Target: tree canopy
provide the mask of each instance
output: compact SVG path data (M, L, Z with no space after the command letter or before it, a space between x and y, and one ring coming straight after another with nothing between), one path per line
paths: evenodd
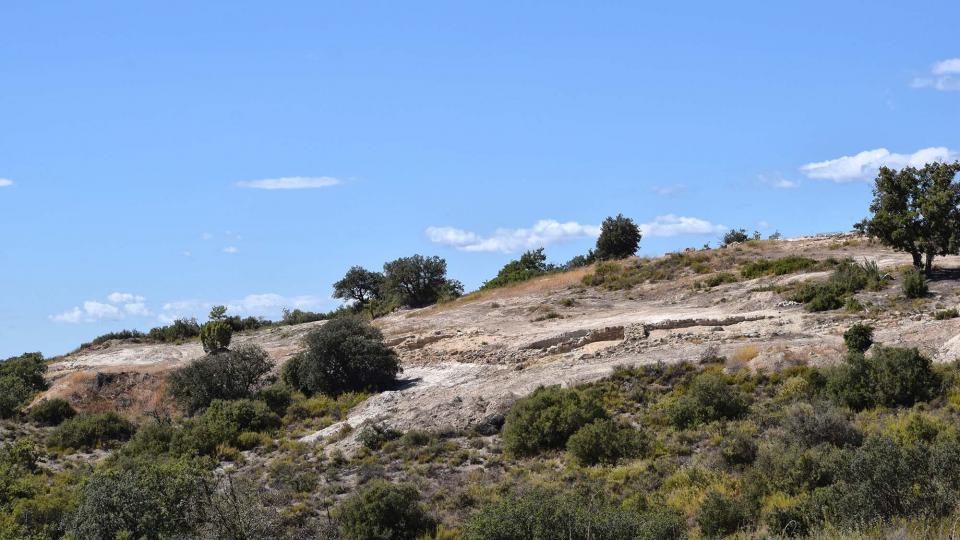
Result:
M639 247L642 235L638 227L632 219L624 217L621 213L614 217L609 217L604 220L601 226L601 232L596 244L596 257L601 260L610 259L621 259L634 255Z
M381 273L368 270L360 266L352 266L342 279L334 283L334 297L343 300L352 300L363 306L372 300L380 297L385 275Z
M389 293L395 295L402 304L411 307L420 307L430 305L446 297L457 297L463 293L463 286L459 281L448 279L446 274L447 264L445 260L437 256L425 257L421 255L415 255L408 257L403 257L384 264L384 285Z
M958 238L960 231L960 185L956 180L960 167L960 162L948 163L929 163L921 168L907 167L898 171L884 166L878 172L869 209L872 215L858 224L857 228L868 234L877 238L884 244L894 249L910 253L915 267L924 269L928 273L932 270L933 257L959 253L960 249Z

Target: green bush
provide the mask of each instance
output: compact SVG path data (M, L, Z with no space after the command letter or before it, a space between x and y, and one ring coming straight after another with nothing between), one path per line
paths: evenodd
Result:
M98 336L89 342L83 343L78 347L82 350L113 340L133 340L133 341L146 339L148 336L143 332L136 330L120 330L122 331L111 332Z
M737 277L733 273L727 272L719 272L707 278L700 282L707 288L712 288L724 284L738 282Z
M735 430L726 434L722 440L720 446L721 455L726 463L732 465L746 465L751 463L755 460L757 452L756 436L740 430Z
M378 450L387 442L398 439L404 434L400 431L387 427L381 424L373 423L363 427L357 436L357 440L367 448L373 450Z
M55 426L70 418L76 417L76 411L66 400L57 398L45 399L34 406L30 409L29 416L30 420L35 423L48 426Z
M167 386L169 394L192 414L208 405L215 399L238 399L251 397L253 393L264 377L272 369L273 364L264 350L257 345L243 345L231 350L214 352L193 361L189 364L170 373Z
M851 422L849 411L838 408L827 401L817 401L812 403L804 402L796 403L789 406L783 411L780 421L786 439L803 447L812 447L826 443L839 447L858 446L862 441L862 434Z
M700 508L697 518L697 525L706 537L722 537L737 531L741 527L747 524L751 516L747 504L738 498L734 498L715 491L708 493Z
M685 537L686 527L682 516L672 509L660 507L641 513L617 505L602 494L585 490L563 490L538 486L529 486L482 506L467 522L464 537L471 540L542 540L561 538L571 540L616 540L628 538L639 540L671 540Z
M267 404L270 409L279 416L285 415L287 409L293 401L293 397L291 389L284 383L279 382L262 389L256 394L256 399L260 400Z
M882 287L885 280L885 275L881 273L876 263L868 261L860 264L848 259L838 263L829 278L824 281L806 283L797 289L791 297L792 300L806 304L807 310L816 312L837 309L844 306L849 298L855 293L864 289L878 290Z
M352 317L333 319L319 329L308 334L304 340L306 350L291 359L283 368L283 379L291 386L309 395L323 393L333 396L352 391L381 390L394 385L397 376L402 370L396 355L384 342L380 331L362 320Z
M203 325L200 330L200 338L204 351L208 353L224 352L229 346L232 337L233 329L231 325L225 320L213 320Z
M911 268L903 273L902 278L902 293L908 298L922 298L926 296L928 292L928 287L927 282L922 272L915 268Z
M746 413L749 407L749 397L734 386L723 375L711 372L705 372L695 377L691 382L685 393L678 398L672 405L669 412L671 420L675 427L682 429L703 423L707 423L724 419L738 419Z
M622 259L634 255L639 247L642 235L637 225L631 219L619 214L615 217L608 217L601 223L601 231L596 243L595 257L601 260L614 259Z
M16 415L20 412L22 406L26 404L35 392L19 378L11 375L0 376L0 418L10 418Z
M910 406L917 402L927 401L942 394L943 390L941 377L932 369L931 361L914 349L882 347L877 346L870 357L855 353L849 354L845 364L826 371L827 390L836 400L857 410L878 406Z
M82 414L66 420L59 425L50 435L49 440L50 445L57 448L87 450L101 447L116 441L125 441L133 435L135 428L133 424L115 412L91 414Z
M856 323L849 328L843 335L845 344L849 352L854 353L865 353L873 343L873 336L874 328L869 325L861 323Z
M772 260L768 259L747 262L741 266L740 272L744 279L753 279L758 277L770 275L775 276L790 274L815 267L819 264L816 260L800 256L789 256Z
M149 338L157 341L166 342L177 342L187 340L199 336L200 332L200 326L195 319L177 319L172 324L151 329L148 333Z
M515 283L521 282L544 275L557 269L555 265L546 263L546 256L543 248L524 252L520 258L509 262L499 271L497 276L483 284L481 288L486 289L500 287Z
M579 464L588 466L600 464L612 465L623 459L628 459L641 456L649 443L643 433L630 426L611 419L599 419L582 427L570 436L566 445L567 450Z
M948 308L950 309L941 310L934 313L934 320L945 320L960 317L960 312L955 308Z
M396 485L383 480L373 480L364 485L353 495L344 500L336 509L335 516L345 539L350 540L373 540L414 539L423 534L431 534L436 527L436 523L419 501L420 497L415 487L408 485Z
M721 242L721 246L726 246L745 242L750 239L745 230L746 229L732 229L723 235Z
M180 448L196 448L202 454L212 454L217 445L224 444L235 446L241 433L246 432L267 432L278 428L281 424L280 418L263 402L244 399L229 401L215 399L194 423L190 424L183 431L179 442Z
M204 483L208 481L209 473L197 463L183 459L147 459L99 470L91 476L80 492L78 505L70 523L70 531L74 537L93 540L134 539L153 539L193 537L195 529L203 520Z
M21 409L36 393L46 389L47 385L44 376L47 366L41 353L26 353L16 357L12 357L0 362L0 418L9 418L19 413Z
M284 325L296 325L330 319L331 315L329 314L306 311L295 309L294 310L284 309L282 313L282 318L279 324Z
M598 399L595 395L576 389L563 389L558 386L537 388L531 395L516 402L506 417L502 433L505 450L510 454L518 456L529 456L544 450L563 448L567 443L569 437L582 427L593 421L607 416Z

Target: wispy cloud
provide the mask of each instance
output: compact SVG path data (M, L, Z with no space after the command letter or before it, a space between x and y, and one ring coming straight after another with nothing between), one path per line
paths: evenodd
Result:
M497 229L493 234L486 236L467 230L451 227L427 227L426 236L431 242L452 247L465 252L495 252L510 253L579 239L596 238L600 233L600 225L581 224L576 222L568 222L562 223L555 220L540 220L529 228L509 229L505 228ZM666 237L689 234L714 234L727 229L722 225L717 225L703 219L669 214L656 217L653 221L638 225L643 235L649 237Z
M284 177L280 178L237 182L236 185L242 188L272 190L314 189L334 186L342 183L341 179L330 177Z
M555 220L548 219L538 221L530 228L509 229L505 228L498 229L490 236L482 236L476 233L452 227L429 227L425 230L428 239L432 242L453 247L459 250L470 252L499 252L508 253L526 249L538 248L552 244L585 238L592 238L599 235L600 229L599 225L583 225L573 221L562 223Z
M915 88L930 88L941 91L956 91L960 90L960 58L952 58L937 62L931 67L929 75L914 78L911 82L911 86Z
M11 186L15 183L12 180L4 178L0 178L0 187L6 187Z
M861 180L869 180L875 177L878 169L882 166L898 169L905 167L920 167L927 163L934 162L952 161L958 158L957 153L945 147L932 147L919 150L910 154L893 153L885 148L863 151L851 156L846 156L819 162L815 162L804 165L799 170L809 178L830 180L836 182L845 182Z
M670 237L682 235L691 235L714 234L725 231L727 227L723 225L713 223L699 218L666 214L668 215L657 216L652 222L640 224L639 227L644 237Z
M797 187L799 185L796 181L788 179L779 174L768 175L764 174L760 174L757 178L760 183L777 189L789 189Z
M238 248L234 246L227 246L222 249L222 252L229 254L235 254L239 252Z
M681 194L687 191L687 187L682 184L674 184L672 185L661 185L652 187L651 189L655 194L663 196L672 196Z
M283 308L311 310L323 309L332 303L331 299L306 295L289 297L274 293L264 293L260 294L251 294L239 299L228 301L215 301L192 299L172 301L164 304L158 318L162 323L169 323L176 319L186 317L204 318L213 305L226 305L230 314L249 316L277 316Z
M98 322L104 320L115 320L124 319L127 315L134 316L150 316L151 312L147 307L143 296L127 293L114 292L108 295L105 302L94 300L85 301L81 306L76 306L59 314L51 315L50 319L56 322L69 323L73 324Z

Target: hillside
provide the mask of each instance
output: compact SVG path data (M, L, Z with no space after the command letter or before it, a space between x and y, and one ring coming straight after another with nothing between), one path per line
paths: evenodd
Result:
M732 368L775 370L797 365L820 365L836 362L843 354L842 332L856 320L869 320L876 328L876 340L885 344L917 347L936 361L952 361L960 355L960 319L933 320L934 311L960 303L954 271L960 264L960 257L940 257L938 277L931 281L929 298L918 301L903 299L897 285L856 294L862 308L811 313L774 290L777 286L826 277L830 271L816 268L777 276L765 276L707 287L696 286L723 272L734 275L749 261L796 256L822 261L847 258L877 262L884 271L910 263L909 257L855 236L836 235L775 241L756 241L721 249L676 254L643 262L661 271L660 279L619 291L582 285L587 269L548 276L513 286L473 294L450 303L417 310L403 310L374 321L400 356L404 369L400 388L372 396L351 411L345 421L354 427L372 419L403 431L414 429L462 431L471 427L498 426L511 403L542 385L569 385L606 377L615 366L696 361L707 354L726 357ZM65 355L49 367L50 388L43 397L65 397L81 410L116 410L133 415L165 408L162 374L203 355L199 344L144 344L115 342ZM235 337L235 341L261 344L278 366L298 351L303 335L323 322L255 331ZM338 423L302 437L304 441L317 441L341 431L344 423ZM349 436L339 445L355 448L355 440Z

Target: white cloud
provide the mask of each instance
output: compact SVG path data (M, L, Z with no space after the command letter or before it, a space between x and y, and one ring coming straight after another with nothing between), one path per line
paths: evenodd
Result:
M105 319L117 319L123 316L119 308L110 304L93 301L85 301L82 307L75 307L69 310L59 314L50 316L51 320L58 322L70 323L75 324L83 322L96 322Z
M927 163L938 161L951 161L958 158L958 154L945 147L931 147L919 150L911 154L904 154L892 153L885 148L864 151L851 156L847 156L819 162L815 162L804 165L800 168L801 172L810 178L830 180L836 182L844 182L860 180L869 180L875 177L878 169L882 166L898 169L905 167L921 167Z
M148 316L152 314L147 307L143 296L130 293L114 292L107 296L107 303L94 300L85 301L81 307L75 307L62 313L49 316L52 321L77 324L97 322L103 320L115 320L124 319L127 315L138 316Z
M931 71L936 75L960 74L960 58L953 58L938 62L934 65Z
M672 214L657 216L652 222L648 223L640 224L639 227L644 237L668 237L691 234L716 234L724 231L728 228L724 225L714 224L705 220L697 218L684 216L679 216Z
M226 305L229 314L248 316L277 316L283 308L313 310L323 309L332 303L330 299L306 295L289 297L274 293L249 294L241 299L223 302L192 299L169 302L164 304L158 318L162 323L169 323L178 318L189 317L204 318L214 305Z
M675 184L673 185L655 186L650 189L658 195L664 196L668 196L677 195L686 191L686 186L681 184Z
M114 292L107 296L108 301L114 304L134 302L142 302L146 299L142 296L130 293L126 293Z
M425 232L431 242L453 247L459 250L470 252L500 252L507 253L527 249L543 247L550 244L559 243L584 238L594 238L599 235L600 229L599 225L585 225L574 222L560 222L550 219L537 221L531 228L508 229L504 228L498 229L491 235L485 237L472 232L451 227L428 227Z
M213 238L213 234L208 232L204 232L203 234L202 232L201 239L204 240L209 240Z
M340 179L329 177L285 177L281 178L237 182L236 185L243 188L273 190L310 189L329 187L343 183Z
M914 78L911 82L911 86L915 88L931 88L941 91L960 91L960 58L952 58L936 62L932 67L928 76L918 77Z
M238 248L234 246L228 246L224 248L221 250L225 253L230 254L235 254L239 252Z
M12 180L4 178L0 178L0 187L7 187L13 185L14 183Z
M796 181L785 178L778 174L770 176L761 174L762 175L758 175L758 180L763 184L779 189L789 189L797 187L799 185Z
M561 223L554 220L539 220L532 228L510 229L497 229L491 236L483 236L473 232L451 227L429 227L425 230L428 239L432 242L453 247L461 251L474 252L497 252L510 253L578 239L595 238L600 235L600 225L580 224L576 222ZM665 237L689 234L713 234L726 230L726 226L713 224L698 218L669 214L656 217L652 222L637 225L645 237Z

